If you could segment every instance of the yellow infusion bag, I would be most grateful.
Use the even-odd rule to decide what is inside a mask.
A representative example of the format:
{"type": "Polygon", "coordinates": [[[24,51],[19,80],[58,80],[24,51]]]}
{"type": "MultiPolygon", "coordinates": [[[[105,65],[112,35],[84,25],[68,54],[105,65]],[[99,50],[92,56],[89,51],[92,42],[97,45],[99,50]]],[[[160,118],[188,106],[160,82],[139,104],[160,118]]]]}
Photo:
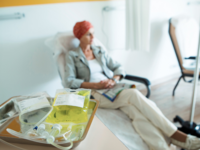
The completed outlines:
{"type": "Polygon", "coordinates": [[[53,109],[46,119],[45,122],[50,123],[54,123],[52,124],[59,123],[71,123],[75,124],[84,123],[88,121],[88,117],[87,114],[89,103],[91,90],[85,89],[72,90],[70,89],[63,89],[61,90],[57,90],[56,95],[54,99],[53,105],[53,109]],[[82,105],[81,107],[79,106],[82,105]]]}

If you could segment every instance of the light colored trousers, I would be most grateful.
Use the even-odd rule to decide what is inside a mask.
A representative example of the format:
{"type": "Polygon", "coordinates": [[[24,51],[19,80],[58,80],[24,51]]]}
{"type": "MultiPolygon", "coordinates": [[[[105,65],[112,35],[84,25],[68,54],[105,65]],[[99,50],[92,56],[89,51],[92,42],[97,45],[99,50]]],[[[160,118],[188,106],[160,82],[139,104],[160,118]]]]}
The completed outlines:
{"type": "Polygon", "coordinates": [[[173,135],[177,129],[177,127],[165,117],[159,109],[154,102],[148,99],[136,89],[126,89],[121,92],[116,99],[112,102],[102,95],[98,93],[94,90],[92,92],[93,97],[98,100],[100,101],[100,103],[99,107],[103,108],[116,109],[118,108],[128,115],[131,120],[132,118],[132,124],[134,128],[136,131],[147,144],[151,150],[169,150],[169,146],[167,142],[166,141],[165,136],[169,137],[173,135]]]}

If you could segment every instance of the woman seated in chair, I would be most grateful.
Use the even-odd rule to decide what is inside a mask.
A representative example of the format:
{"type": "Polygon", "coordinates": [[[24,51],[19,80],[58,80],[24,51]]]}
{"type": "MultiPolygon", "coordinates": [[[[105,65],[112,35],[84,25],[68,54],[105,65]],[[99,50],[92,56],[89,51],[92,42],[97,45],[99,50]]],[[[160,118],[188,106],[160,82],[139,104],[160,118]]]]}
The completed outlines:
{"type": "Polygon", "coordinates": [[[168,150],[169,147],[165,140],[164,135],[170,138],[172,143],[183,148],[189,149],[193,150],[200,149],[200,139],[193,136],[185,134],[176,129],[178,128],[166,118],[155,104],[155,103],[148,99],[136,89],[127,89],[122,91],[113,102],[112,102],[102,95],[94,90],[100,89],[104,89],[111,88],[119,81],[125,77],[125,72],[120,64],[112,59],[102,47],[96,47],[92,45],[93,40],[94,36],[94,29],[91,23],[87,21],[83,21],[76,23],[73,30],[75,37],[80,40],[80,44],[78,48],[71,51],[66,55],[66,76],[65,81],[68,88],[83,88],[92,89],[92,96],[96,99],[100,101],[100,108],[120,109],[132,119],[132,124],[142,139],[146,142],[150,149],[157,150],[168,150]]]}

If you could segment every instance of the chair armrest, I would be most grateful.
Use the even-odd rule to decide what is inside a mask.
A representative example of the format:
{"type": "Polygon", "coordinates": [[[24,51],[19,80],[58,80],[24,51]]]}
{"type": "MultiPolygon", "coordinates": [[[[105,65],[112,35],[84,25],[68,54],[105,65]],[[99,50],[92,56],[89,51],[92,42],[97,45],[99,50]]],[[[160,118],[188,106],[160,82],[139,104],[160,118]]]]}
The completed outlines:
{"type": "Polygon", "coordinates": [[[127,75],[126,74],[125,79],[128,80],[139,82],[145,84],[145,85],[147,89],[147,93],[146,97],[149,98],[151,90],[150,87],[151,83],[148,79],[141,77],[131,75],[127,75]]]}
{"type": "Polygon", "coordinates": [[[183,59],[196,59],[196,56],[191,56],[190,57],[186,57],[183,59]]]}

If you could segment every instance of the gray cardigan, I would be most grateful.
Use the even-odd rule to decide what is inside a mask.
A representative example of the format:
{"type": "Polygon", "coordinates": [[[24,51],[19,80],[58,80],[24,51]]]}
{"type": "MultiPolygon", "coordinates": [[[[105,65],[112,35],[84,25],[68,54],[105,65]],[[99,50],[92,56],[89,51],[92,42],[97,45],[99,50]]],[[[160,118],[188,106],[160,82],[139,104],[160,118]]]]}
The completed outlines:
{"type": "MultiPolygon", "coordinates": [[[[74,88],[72,89],[80,88],[81,84],[84,82],[89,82],[90,80],[90,70],[87,59],[86,58],[81,48],[79,47],[71,51],[69,51],[66,55],[66,59],[65,78],[65,82],[68,88],[74,88]]],[[[94,55],[101,66],[105,75],[109,78],[111,78],[115,75],[122,75],[124,78],[126,74],[124,70],[120,64],[112,59],[107,53],[107,52],[100,47],[95,46],[91,46],[91,48],[93,51],[94,55]]]]}

